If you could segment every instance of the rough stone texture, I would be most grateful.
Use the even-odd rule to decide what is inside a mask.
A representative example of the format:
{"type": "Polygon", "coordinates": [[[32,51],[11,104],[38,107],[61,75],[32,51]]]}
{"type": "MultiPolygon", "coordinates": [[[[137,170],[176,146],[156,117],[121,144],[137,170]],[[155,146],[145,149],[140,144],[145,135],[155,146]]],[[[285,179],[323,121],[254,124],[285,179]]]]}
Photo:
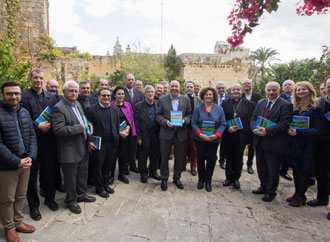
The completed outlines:
{"type": "MultiPolygon", "coordinates": [[[[36,226],[37,230],[32,234],[20,234],[21,240],[31,242],[86,242],[101,241],[138,242],[153,241],[158,242],[187,241],[191,242],[196,241],[202,242],[215,241],[260,241],[264,242],[283,241],[330,241],[330,221],[326,219],[326,215],[329,211],[328,207],[313,208],[306,206],[299,208],[289,207],[285,199],[294,192],[293,183],[281,179],[277,197],[272,203],[265,203],[261,201],[261,195],[252,195],[251,190],[259,185],[257,174],[249,175],[244,167],[242,174],[240,190],[235,190],[231,187],[225,188],[221,185],[224,179],[224,171],[216,166],[213,182],[213,189],[211,193],[196,188],[197,178],[190,175],[189,171],[182,174],[182,181],[184,185],[184,190],[177,189],[170,179],[168,191],[162,192],[158,181],[149,179],[147,184],[140,183],[138,175],[134,173],[129,175],[130,185],[122,184],[116,180],[114,185],[115,193],[107,199],[98,197],[95,203],[88,204],[80,203],[83,213],[79,215],[72,214],[63,204],[64,194],[58,193],[57,198],[60,208],[58,212],[52,212],[42,204],[40,209],[43,217],[39,222],[32,221],[29,217],[27,208],[24,209],[25,221],[36,226]]],[[[316,186],[311,186],[307,194],[308,199],[314,199],[316,186]]],[[[5,241],[3,229],[0,229],[0,241],[5,241]]],[[[89,188],[90,194],[94,193],[92,188],[89,188]]]]}

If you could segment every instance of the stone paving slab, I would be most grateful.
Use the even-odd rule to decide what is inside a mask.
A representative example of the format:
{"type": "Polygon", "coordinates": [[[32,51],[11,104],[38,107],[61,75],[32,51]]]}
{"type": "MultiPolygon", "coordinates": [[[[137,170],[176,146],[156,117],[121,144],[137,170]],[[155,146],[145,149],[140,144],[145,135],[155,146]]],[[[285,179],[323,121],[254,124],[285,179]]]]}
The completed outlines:
{"type": "MultiPolygon", "coordinates": [[[[184,185],[184,190],[177,189],[170,179],[168,183],[168,191],[164,192],[160,190],[160,182],[150,179],[147,184],[140,183],[138,174],[129,174],[130,184],[124,184],[116,180],[114,185],[115,193],[106,199],[97,196],[97,201],[91,204],[85,203],[80,204],[83,211],[80,215],[73,214],[65,208],[64,199],[64,194],[58,193],[56,199],[59,204],[60,209],[55,212],[50,211],[43,203],[40,208],[43,218],[37,222],[30,220],[28,207],[24,207],[25,221],[36,226],[37,230],[31,234],[20,234],[22,242],[97,242],[102,241],[117,242],[141,242],[152,241],[159,242],[186,241],[193,242],[254,241],[258,242],[289,241],[330,241],[330,221],[325,218],[329,208],[325,207],[312,208],[308,206],[297,208],[289,207],[285,199],[293,194],[294,190],[293,183],[281,179],[277,198],[272,203],[265,203],[260,200],[262,196],[252,194],[251,190],[259,186],[259,182],[256,174],[252,175],[248,174],[245,167],[242,173],[241,181],[241,189],[236,190],[231,187],[223,188],[222,183],[225,178],[224,171],[217,165],[214,175],[212,192],[208,193],[204,190],[197,190],[196,186],[198,177],[192,177],[189,171],[182,173],[182,181],[184,185]]],[[[308,199],[314,199],[316,186],[311,186],[307,194],[308,199]]],[[[0,242],[5,241],[3,228],[0,232],[0,242]]],[[[94,194],[94,190],[89,188],[90,194],[94,194]]]]}

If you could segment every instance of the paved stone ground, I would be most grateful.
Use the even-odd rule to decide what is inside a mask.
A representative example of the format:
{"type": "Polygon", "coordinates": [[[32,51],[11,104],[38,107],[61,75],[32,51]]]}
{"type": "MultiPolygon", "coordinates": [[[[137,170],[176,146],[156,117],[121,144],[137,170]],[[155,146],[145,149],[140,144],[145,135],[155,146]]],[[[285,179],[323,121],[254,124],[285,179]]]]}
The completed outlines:
{"type": "MultiPolygon", "coordinates": [[[[225,177],[224,172],[217,164],[214,175],[213,184],[213,190],[210,194],[204,190],[196,190],[197,178],[190,175],[189,171],[182,174],[182,181],[184,185],[184,190],[178,190],[171,181],[167,192],[163,192],[160,188],[160,182],[150,179],[147,184],[140,183],[138,174],[129,174],[130,184],[126,185],[116,180],[114,185],[115,193],[106,200],[97,196],[97,202],[90,204],[80,204],[83,211],[80,215],[71,214],[64,206],[64,194],[57,194],[56,200],[61,208],[56,212],[52,212],[44,204],[40,208],[43,218],[37,222],[31,220],[28,214],[28,208],[23,209],[26,216],[25,221],[34,225],[38,229],[32,234],[20,234],[21,241],[38,242],[78,242],[107,241],[112,242],[179,241],[200,242],[218,241],[330,241],[330,221],[326,219],[326,214],[330,210],[326,207],[312,208],[308,206],[297,208],[290,207],[284,199],[292,195],[294,190],[293,183],[281,179],[277,197],[272,203],[265,203],[261,201],[261,195],[253,195],[250,191],[259,185],[257,174],[249,175],[246,171],[246,167],[243,168],[240,190],[235,190],[231,187],[223,188],[222,183],[225,177]]],[[[313,199],[315,195],[315,185],[308,190],[308,199],[313,199]]],[[[4,241],[4,230],[0,228],[0,241],[4,241]]],[[[90,187],[89,191],[92,195],[94,190],[90,187]]]]}

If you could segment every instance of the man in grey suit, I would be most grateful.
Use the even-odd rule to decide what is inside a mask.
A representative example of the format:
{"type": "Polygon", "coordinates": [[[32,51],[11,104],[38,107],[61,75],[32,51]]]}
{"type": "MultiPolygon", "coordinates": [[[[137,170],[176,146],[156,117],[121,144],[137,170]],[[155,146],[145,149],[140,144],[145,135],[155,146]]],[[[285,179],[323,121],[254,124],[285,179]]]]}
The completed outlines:
{"type": "Polygon", "coordinates": [[[59,162],[61,163],[64,176],[64,183],[66,194],[65,202],[70,211],[77,214],[81,213],[81,209],[77,202],[94,202],[97,198],[87,195],[87,181],[88,171],[89,149],[89,137],[87,137],[93,133],[93,126],[89,124],[87,127],[84,114],[80,104],[76,101],[78,96],[79,86],[75,81],[68,81],[63,86],[64,98],[53,107],[52,121],[53,131],[57,139],[57,150],[59,162]]]}
{"type": "Polygon", "coordinates": [[[162,181],[161,185],[161,189],[166,192],[167,188],[167,182],[169,175],[169,164],[168,164],[172,146],[174,145],[174,171],[173,182],[179,189],[183,189],[183,186],[180,180],[182,170],[183,160],[183,156],[184,142],[187,138],[187,126],[190,122],[191,112],[191,108],[190,101],[187,96],[180,95],[180,85],[178,81],[174,80],[170,84],[170,93],[160,98],[156,113],[156,120],[161,126],[159,138],[160,138],[161,160],[160,172],[162,181]],[[176,126],[171,123],[171,111],[182,111],[182,126],[176,126]]]}

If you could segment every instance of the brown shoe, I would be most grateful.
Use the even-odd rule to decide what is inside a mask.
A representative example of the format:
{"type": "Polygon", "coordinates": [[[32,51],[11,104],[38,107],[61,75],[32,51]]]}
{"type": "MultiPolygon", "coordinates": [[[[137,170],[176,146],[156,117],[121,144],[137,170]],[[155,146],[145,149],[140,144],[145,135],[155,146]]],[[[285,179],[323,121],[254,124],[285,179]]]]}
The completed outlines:
{"type": "Polygon", "coordinates": [[[27,223],[22,222],[16,229],[17,232],[27,233],[31,233],[35,231],[35,227],[31,225],[25,224],[27,223]]]}
{"type": "Polygon", "coordinates": [[[19,242],[20,240],[20,239],[15,229],[11,229],[13,230],[8,230],[10,231],[6,232],[6,238],[8,242],[19,242]]]}

